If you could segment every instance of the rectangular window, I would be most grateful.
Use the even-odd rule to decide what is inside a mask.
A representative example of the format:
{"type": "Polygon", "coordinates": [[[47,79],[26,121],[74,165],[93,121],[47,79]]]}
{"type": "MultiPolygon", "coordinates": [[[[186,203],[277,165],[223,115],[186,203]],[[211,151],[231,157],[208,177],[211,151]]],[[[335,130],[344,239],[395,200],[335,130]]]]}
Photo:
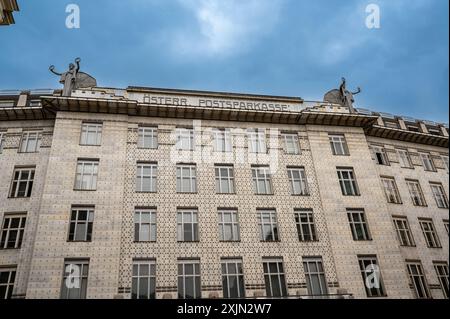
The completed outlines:
{"type": "Polygon", "coordinates": [[[94,207],[72,207],[71,214],[69,232],[68,241],[75,242],[90,242],[92,239],[93,226],[94,218],[94,207]]]}
{"type": "Polygon", "coordinates": [[[85,259],[79,260],[67,260],[67,258],[64,262],[64,271],[62,283],[61,294],[61,299],[86,299],[87,293],[88,278],[89,268],[89,260],[85,259]]]}
{"type": "Polygon", "coordinates": [[[358,196],[359,194],[358,186],[356,180],[354,172],[352,168],[337,168],[337,172],[343,196],[358,196]]]}
{"type": "Polygon", "coordinates": [[[201,281],[200,264],[200,260],[178,260],[178,295],[179,299],[201,299],[201,281]]]}
{"type": "Polygon", "coordinates": [[[220,241],[230,242],[235,241],[240,241],[240,234],[239,225],[238,214],[236,210],[219,210],[218,214],[219,216],[219,225],[220,241]]]}
{"type": "Polygon", "coordinates": [[[99,123],[83,123],[81,128],[81,132],[80,145],[91,146],[99,146],[101,145],[102,135],[102,127],[103,125],[99,123]]]}
{"type": "Polygon", "coordinates": [[[75,190],[86,190],[91,191],[96,190],[97,186],[98,170],[99,164],[99,160],[81,160],[79,159],[77,163],[76,177],[75,184],[75,190]]]}
{"type": "Polygon", "coordinates": [[[389,165],[389,162],[384,148],[383,147],[375,146],[371,146],[372,153],[374,158],[378,165],[389,165]]]}
{"type": "Polygon", "coordinates": [[[398,189],[394,178],[384,177],[381,178],[384,190],[388,203],[398,204],[402,203],[398,189]]]}
{"type": "Polygon", "coordinates": [[[41,142],[41,132],[23,132],[20,147],[20,152],[23,153],[29,153],[38,152],[41,142]]]}
{"type": "Polygon", "coordinates": [[[442,184],[434,183],[430,183],[430,184],[432,191],[434,197],[438,208],[443,208],[448,209],[449,207],[448,200],[443,187],[442,184]]]}
{"type": "Polygon", "coordinates": [[[26,220],[26,214],[6,214],[4,217],[3,224],[1,232],[0,249],[20,249],[22,242],[25,228],[26,220]]]}
{"type": "Polygon", "coordinates": [[[347,156],[349,155],[349,151],[347,143],[344,135],[340,134],[329,134],[329,139],[333,155],[340,156],[347,156]]]}
{"type": "Polygon", "coordinates": [[[258,213],[258,218],[260,230],[260,236],[261,241],[273,242],[274,241],[279,241],[278,228],[277,222],[276,211],[272,210],[259,210],[258,213]]]}
{"type": "Polygon", "coordinates": [[[138,148],[143,149],[157,149],[158,147],[158,128],[154,127],[139,127],[138,134],[138,148]]]}
{"type": "Polygon", "coordinates": [[[445,298],[449,299],[449,273],[448,264],[445,262],[435,262],[433,264],[439,281],[445,298]]]}
{"type": "Polygon", "coordinates": [[[3,149],[5,142],[5,134],[2,132],[0,132],[0,155],[3,151],[3,149]]]}
{"type": "Polygon", "coordinates": [[[217,194],[231,194],[235,193],[234,184],[234,170],[233,166],[222,166],[216,165],[215,168],[216,190],[217,194]]]}
{"type": "Polygon", "coordinates": [[[364,210],[352,210],[347,210],[347,214],[349,222],[353,237],[354,241],[368,241],[372,239],[369,230],[364,210]]]}
{"type": "Polygon", "coordinates": [[[197,182],[196,165],[178,165],[177,168],[177,193],[196,193],[197,191],[197,182]]]}
{"type": "Polygon", "coordinates": [[[382,278],[381,273],[376,256],[358,256],[358,259],[361,273],[367,296],[368,297],[385,297],[386,295],[382,278]]]}
{"type": "Polygon", "coordinates": [[[263,130],[248,130],[248,137],[249,149],[251,153],[267,153],[266,139],[265,130],[261,129],[263,130]]]}
{"type": "Polygon", "coordinates": [[[318,241],[314,219],[313,212],[312,210],[295,210],[295,217],[297,228],[299,239],[301,242],[305,242],[318,241]]]}
{"type": "Polygon", "coordinates": [[[428,247],[431,248],[441,248],[441,246],[437,233],[436,233],[433,221],[428,219],[419,219],[419,222],[426,241],[428,247]]]}
{"type": "MultiPolygon", "coordinates": [[[[449,172],[449,156],[441,156],[443,162],[446,170],[448,174],[449,172]]],[[[0,147],[0,153],[1,151],[1,146],[0,147]]],[[[1,141],[0,143],[1,144],[1,141]]]]}
{"type": "Polygon", "coordinates": [[[388,120],[383,119],[385,126],[389,128],[398,129],[400,128],[398,122],[390,121],[386,121],[388,120]]]}
{"type": "Polygon", "coordinates": [[[425,153],[419,153],[420,157],[422,161],[423,166],[426,172],[427,171],[435,171],[435,167],[434,166],[431,158],[429,154],[425,153]]]}
{"type": "Polygon", "coordinates": [[[291,189],[292,195],[296,195],[307,196],[309,195],[309,189],[305,171],[306,170],[302,167],[298,168],[288,168],[288,175],[291,186],[291,189]]]}
{"type": "Polygon", "coordinates": [[[252,167],[252,176],[254,187],[255,194],[262,195],[273,195],[271,176],[269,167],[252,167]]]}
{"type": "Polygon", "coordinates": [[[323,266],[322,258],[310,257],[303,257],[303,264],[306,281],[307,282],[308,294],[312,296],[320,296],[328,294],[328,290],[326,278],[323,266]]]}
{"type": "Polygon", "coordinates": [[[194,130],[192,129],[183,128],[179,128],[177,129],[176,130],[176,146],[177,150],[191,151],[194,150],[195,146],[194,141],[194,130]]]}
{"type": "Polygon", "coordinates": [[[231,133],[229,129],[216,129],[214,130],[213,131],[213,148],[215,152],[231,152],[232,150],[232,140],[231,133]]]}
{"type": "Polygon", "coordinates": [[[283,264],[283,259],[263,259],[263,265],[265,282],[266,292],[267,297],[283,297],[287,296],[287,292],[286,285],[284,269],[283,264]]]}
{"type": "Polygon", "coordinates": [[[285,150],[286,154],[293,155],[299,155],[300,153],[299,143],[299,139],[297,134],[284,134],[282,135],[285,143],[285,150]]]}
{"type": "Polygon", "coordinates": [[[135,242],[156,242],[157,227],[156,224],[156,211],[152,209],[136,209],[134,215],[135,233],[134,238],[135,242]]]}
{"type": "Polygon", "coordinates": [[[245,298],[245,292],[244,277],[243,270],[242,259],[229,259],[221,258],[222,275],[222,279],[223,293],[224,298],[228,298],[235,299],[245,298]]]}
{"type": "Polygon", "coordinates": [[[409,223],[407,217],[394,217],[393,219],[396,229],[399,241],[401,245],[401,246],[405,246],[410,247],[415,246],[415,242],[412,233],[411,234],[409,223]]]}
{"type": "Polygon", "coordinates": [[[156,260],[134,260],[132,268],[132,291],[131,295],[132,299],[156,299],[156,260]]]}
{"type": "Polygon", "coordinates": [[[406,183],[408,187],[412,201],[415,207],[416,206],[427,206],[419,181],[415,180],[406,180],[406,183]]]}
{"type": "Polygon", "coordinates": [[[398,149],[397,152],[399,160],[400,166],[404,168],[413,168],[412,164],[411,159],[407,150],[404,150],[398,149]]]}
{"type": "Polygon", "coordinates": [[[13,291],[15,281],[16,273],[16,269],[4,268],[0,268],[0,300],[3,299],[11,299],[13,291]]]}
{"type": "Polygon", "coordinates": [[[178,242],[194,242],[199,241],[198,226],[198,214],[197,210],[179,210],[177,214],[178,236],[178,242]]]}
{"type": "Polygon", "coordinates": [[[447,220],[443,220],[444,226],[447,233],[448,236],[449,234],[449,221],[447,220]]]}
{"type": "Polygon", "coordinates": [[[35,168],[16,168],[14,171],[12,185],[11,184],[10,197],[13,198],[26,198],[31,197],[32,190],[35,172],[35,168]]]}
{"type": "Polygon", "coordinates": [[[147,193],[157,193],[157,163],[138,163],[137,165],[136,188],[136,192],[147,193]]]}
{"type": "Polygon", "coordinates": [[[432,297],[429,290],[427,281],[424,274],[423,269],[421,262],[408,262],[407,265],[408,272],[416,294],[416,298],[423,299],[428,299],[432,297]]]}

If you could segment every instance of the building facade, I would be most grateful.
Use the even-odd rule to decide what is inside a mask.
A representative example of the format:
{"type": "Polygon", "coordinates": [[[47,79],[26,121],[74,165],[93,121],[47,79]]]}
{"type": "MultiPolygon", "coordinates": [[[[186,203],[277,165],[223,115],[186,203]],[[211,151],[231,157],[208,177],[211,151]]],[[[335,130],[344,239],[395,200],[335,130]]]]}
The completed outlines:
{"type": "Polygon", "coordinates": [[[19,7],[16,0],[0,0],[0,26],[3,25],[8,25],[13,24],[15,23],[14,19],[13,14],[15,11],[19,11],[19,7]]]}
{"type": "Polygon", "coordinates": [[[354,111],[338,105],[304,101],[300,98],[131,87],[125,89],[95,88],[72,91],[71,97],[62,97],[60,91],[3,92],[0,98],[0,298],[140,298],[448,298],[448,126],[441,124],[358,109],[354,111]]]}

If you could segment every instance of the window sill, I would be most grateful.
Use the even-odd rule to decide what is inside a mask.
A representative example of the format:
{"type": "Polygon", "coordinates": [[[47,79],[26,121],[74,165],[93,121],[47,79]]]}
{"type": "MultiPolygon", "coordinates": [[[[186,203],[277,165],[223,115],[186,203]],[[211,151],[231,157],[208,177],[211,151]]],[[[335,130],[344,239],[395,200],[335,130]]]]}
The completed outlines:
{"type": "Polygon", "coordinates": [[[291,196],[296,197],[309,197],[312,195],[310,194],[291,194],[291,196]]]}
{"type": "Polygon", "coordinates": [[[17,247],[19,248],[0,248],[0,251],[12,251],[16,250],[16,251],[21,249],[21,247],[17,247]]]}
{"type": "Polygon", "coordinates": [[[96,192],[97,190],[98,189],[89,190],[85,189],[87,190],[83,189],[75,189],[74,187],[73,191],[80,192],[96,192]]]}
{"type": "Polygon", "coordinates": [[[67,240],[67,243],[92,243],[92,240],[88,241],[84,241],[80,240],[76,241],[67,240]]]}
{"type": "Polygon", "coordinates": [[[79,144],[79,146],[95,147],[101,147],[101,143],[100,145],[96,145],[84,144],[79,144]]]}
{"type": "Polygon", "coordinates": [[[156,239],[155,241],[133,241],[134,244],[155,244],[157,243],[156,239]]]}
{"type": "Polygon", "coordinates": [[[137,191],[134,193],[141,194],[157,194],[157,191],[148,192],[146,191],[137,191]]]}
{"type": "Polygon", "coordinates": [[[230,241],[223,240],[218,241],[221,243],[241,243],[241,240],[228,240],[230,241]]]}
{"type": "Polygon", "coordinates": [[[32,197],[30,196],[28,197],[8,197],[8,199],[29,199],[32,197]]]}
{"type": "Polygon", "coordinates": [[[200,240],[196,240],[198,241],[177,241],[177,243],[181,244],[185,243],[188,244],[195,243],[193,244],[197,243],[200,243],[200,240]]]}
{"type": "Polygon", "coordinates": [[[417,248],[417,246],[415,245],[400,245],[400,247],[405,248],[417,248]]]}

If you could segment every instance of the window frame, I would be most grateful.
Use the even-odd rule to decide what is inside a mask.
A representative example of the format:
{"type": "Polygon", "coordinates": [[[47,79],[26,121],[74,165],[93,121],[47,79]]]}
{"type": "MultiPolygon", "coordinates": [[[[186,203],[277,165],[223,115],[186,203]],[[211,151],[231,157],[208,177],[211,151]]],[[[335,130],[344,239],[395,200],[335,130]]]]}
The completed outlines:
{"type": "Polygon", "coordinates": [[[0,131],[0,154],[4,153],[3,152],[6,141],[5,134],[6,136],[6,132],[0,131]]]}
{"type": "Polygon", "coordinates": [[[228,153],[232,152],[233,148],[233,143],[231,131],[230,129],[226,129],[216,128],[212,130],[213,144],[213,151],[217,153],[228,153]]]}
{"type": "Polygon", "coordinates": [[[76,243],[88,242],[92,242],[93,233],[93,229],[95,214],[95,206],[72,206],[71,208],[69,222],[69,229],[67,238],[67,242],[76,243]],[[77,229],[81,223],[85,225],[85,230],[84,235],[82,239],[77,239],[77,229]],[[83,220],[79,219],[80,212],[86,212],[86,219],[83,220]],[[73,215],[75,212],[75,220],[73,215]],[[72,224],[74,227],[72,232],[72,224]]]}
{"type": "Polygon", "coordinates": [[[156,299],[156,278],[157,280],[156,271],[156,259],[134,259],[132,263],[131,289],[131,299],[138,300],[145,300],[156,299]],[[139,294],[141,286],[140,285],[143,279],[147,279],[147,295],[144,296],[144,298],[139,294]],[[148,271],[146,275],[144,270],[142,275],[141,271],[141,266],[148,266],[148,271]],[[134,272],[137,267],[137,273],[134,272]],[[136,290],[136,296],[134,293],[136,290]]]}
{"type": "Polygon", "coordinates": [[[345,134],[331,134],[331,133],[327,136],[329,136],[329,140],[333,156],[350,156],[350,154],[348,144],[346,140],[345,134]],[[337,148],[335,146],[339,144],[340,149],[339,153],[337,148]]]}
{"type": "Polygon", "coordinates": [[[156,208],[135,208],[134,213],[134,218],[133,222],[134,226],[134,243],[157,243],[157,212],[156,208]],[[142,229],[143,225],[148,225],[148,240],[141,239],[141,234],[143,233],[142,229]],[[143,215],[149,214],[149,222],[143,222],[143,215]],[[137,222],[137,215],[139,215],[139,222],[137,222]],[[136,235],[138,236],[136,239],[136,235]]]}
{"type": "Polygon", "coordinates": [[[257,154],[267,154],[268,151],[266,137],[266,130],[264,129],[258,129],[254,130],[250,129],[247,131],[248,143],[248,147],[250,151],[250,153],[257,154]]]}
{"type": "Polygon", "coordinates": [[[354,241],[360,242],[367,241],[373,241],[367,219],[366,213],[364,209],[346,209],[348,220],[352,235],[354,241]],[[358,226],[361,232],[362,236],[360,238],[358,231],[358,226]],[[360,220],[355,220],[355,214],[357,214],[360,220]]]}
{"type": "Polygon", "coordinates": [[[258,209],[257,212],[258,221],[258,225],[260,230],[260,242],[280,242],[279,228],[278,223],[277,214],[276,210],[272,209],[258,209]],[[269,241],[268,236],[264,236],[266,235],[265,228],[270,227],[270,239],[269,241]],[[269,221],[265,220],[265,219],[269,218],[269,221]]]}
{"type": "Polygon", "coordinates": [[[84,122],[81,124],[80,145],[81,146],[101,146],[102,142],[103,132],[103,123],[88,122],[84,122]],[[89,143],[89,137],[95,136],[95,142],[91,143],[89,143]],[[95,130],[91,129],[95,128],[95,130]]]}
{"type": "Polygon", "coordinates": [[[409,191],[410,197],[412,201],[414,206],[421,207],[427,207],[427,203],[424,195],[419,181],[417,180],[406,179],[406,183],[409,191]]]}
{"type": "Polygon", "coordinates": [[[158,163],[154,162],[150,163],[144,162],[137,162],[136,168],[136,172],[135,189],[136,193],[157,193],[158,189],[158,163]],[[148,190],[144,189],[145,181],[147,179],[149,179],[149,184],[150,188],[148,190]],[[145,169],[150,169],[150,174],[148,175],[144,174],[145,169]]]}
{"type": "Polygon", "coordinates": [[[36,173],[36,167],[15,167],[13,172],[13,176],[11,184],[8,198],[21,199],[27,198],[31,198],[35,175],[36,173]],[[19,196],[20,183],[26,183],[24,196],[19,196]],[[27,179],[21,179],[23,172],[28,172],[28,176],[27,179]],[[20,173],[19,174],[16,180],[16,173],[20,173]]]}
{"type": "Polygon", "coordinates": [[[300,145],[299,141],[299,137],[298,134],[292,133],[282,133],[282,137],[284,141],[284,146],[285,154],[290,155],[301,155],[300,145]]]}
{"type": "Polygon", "coordinates": [[[178,265],[177,287],[178,293],[178,299],[202,299],[201,272],[201,266],[200,259],[178,259],[177,265],[178,265]],[[193,298],[187,298],[186,291],[186,285],[187,279],[191,279],[192,277],[192,281],[194,294],[193,298]],[[193,273],[191,274],[186,274],[186,265],[192,265],[193,273]],[[182,281],[182,287],[180,287],[180,278],[182,281]],[[179,273],[182,269],[181,274],[179,273]]]}
{"type": "Polygon", "coordinates": [[[26,131],[22,132],[22,134],[19,149],[19,153],[38,153],[40,149],[42,141],[42,131],[29,130],[31,131],[26,131]],[[34,147],[29,148],[30,146],[30,141],[36,141],[32,143],[35,143],[34,147]],[[31,137],[32,134],[35,137],[31,137]]]}
{"type": "Polygon", "coordinates": [[[244,276],[243,262],[242,258],[221,258],[222,280],[223,299],[242,299],[246,297],[245,279],[244,276]],[[237,297],[232,294],[230,282],[233,280],[237,285],[237,297]],[[235,271],[233,274],[232,270],[234,270],[230,267],[230,264],[234,266],[235,271]]]}
{"type": "Polygon", "coordinates": [[[4,300],[11,299],[15,285],[15,283],[17,275],[17,268],[15,267],[0,267],[0,274],[3,273],[8,273],[8,278],[6,282],[4,283],[0,282],[0,286],[6,287],[4,295],[0,295],[0,300],[4,300]]]}
{"type": "Polygon", "coordinates": [[[274,195],[274,191],[272,181],[272,175],[270,171],[270,167],[268,166],[252,166],[252,174],[253,186],[254,194],[257,195],[274,195]],[[260,182],[264,183],[264,192],[261,191],[260,186],[260,182]]]}
{"type": "Polygon", "coordinates": [[[408,168],[412,169],[414,168],[412,162],[409,152],[405,149],[396,149],[397,155],[399,159],[399,163],[402,168],[408,168]],[[405,164],[405,160],[407,161],[406,166],[405,164]],[[403,154],[404,156],[400,155],[403,154]]]}
{"type": "Polygon", "coordinates": [[[218,211],[219,223],[218,221],[219,229],[219,238],[220,242],[240,242],[241,238],[240,237],[240,230],[239,215],[237,209],[219,209],[218,211]],[[231,227],[231,239],[225,239],[225,233],[226,235],[225,229],[226,226],[231,227]],[[231,214],[231,222],[226,222],[224,218],[226,214],[231,214]]]}
{"type": "Polygon", "coordinates": [[[154,126],[140,126],[138,129],[138,135],[137,148],[140,149],[147,149],[154,150],[158,149],[159,145],[158,136],[158,127],[154,126]],[[146,140],[149,139],[149,141],[146,140]],[[150,143],[145,143],[148,142],[150,143]],[[146,146],[149,145],[148,147],[146,146]]]}
{"type": "Polygon", "coordinates": [[[423,167],[425,171],[430,172],[436,172],[436,169],[430,154],[428,153],[419,152],[419,156],[421,160],[422,164],[422,168],[423,167]],[[429,166],[431,167],[428,167],[429,166]]]}
{"type": "Polygon", "coordinates": [[[382,176],[381,177],[381,181],[386,199],[388,204],[396,204],[400,205],[404,203],[403,202],[400,194],[398,189],[396,181],[394,177],[382,176]],[[392,198],[389,196],[393,196],[392,198]],[[391,185],[386,185],[389,184],[391,185]]]}
{"type": "Polygon", "coordinates": [[[295,221],[297,229],[298,237],[300,242],[318,242],[319,240],[314,215],[314,211],[311,209],[295,209],[294,212],[295,221]],[[307,221],[303,221],[306,216],[307,221]],[[305,232],[305,226],[308,233],[305,232]]]}
{"type": "Polygon", "coordinates": [[[184,208],[177,210],[177,241],[180,243],[191,243],[200,242],[198,209],[194,208],[184,208]],[[186,227],[189,227],[191,232],[190,235],[190,239],[186,238],[186,227]],[[185,215],[190,215],[190,222],[185,220],[185,215]],[[181,215],[181,221],[179,220],[181,215]]]}
{"type": "Polygon", "coordinates": [[[370,146],[374,159],[378,165],[385,166],[390,166],[390,162],[387,155],[386,150],[383,146],[373,145],[370,146]]]}
{"type": "Polygon", "coordinates": [[[5,213],[3,217],[2,227],[0,233],[0,250],[6,250],[21,249],[24,237],[26,225],[27,225],[27,213],[5,213]],[[14,247],[8,247],[9,245],[10,233],[16,231],[16,237],[14,241],[14,247]],[[12,227],[13,219],[19,219],[18,227],[12,227]],[[6,224],[8,220],[8,225],[6,224]]]}
{"type": "Polygon", "coordinates": [[[90,260],[87,258],[74,259],[70,258],[66,258],[64,261],[63,275],[62,279],[60,295],[60,299],[87,299],[87,290],[89,282],[89,272],[90,260]],[[80,288],[67,288],[65,284],[68,278],[75,278],[77,277],[80,281],[80,288]],[[82,269],[79,273],[80,276],[76,276],[73,274],[67,273],[67,266],[74,265],[79,267],[82,269]],[[78,298],[69,298],[69,296],[71,289],[75,289],[79,290],[78,298]],[[66,293],[66,297],[64,297],[64,293],[66,293]],[[86,273],[84,270],[87,268],[86,273]]]}
{"type": "Polygon", "coordinates": [[[328,285],[322,257],[303,257],[303,268],[306,282],[309,296],[324,296],[329,294],[328,285]],[[313,277],[317,277],[316,282],[319,283],[319,287],[320,292],[315,294],[315,288],[313,285],[314,282],[313,277]],[[310,267],[315,264],[315,271],[310,267]]]}
{"type": "Polygon", "coordinates": [[[446,195],[444,187],[443,187],[442,183],[430,182],[430,184],[431,190],[437,206],[438,208],[447,209],[449,208],[449,204],[447,195],[446,195]],[[439,190],[439,194],[438,194],[434,191],[437,189],[439,190]],[[439,200],[443,201],[442,202],[441,204],[439,200]]]}
{"type": "Polygon", "coordinates": [[[412,233],[408,217],[404,216],[393,216],[394,227],[395,227],[400,246],[405,247],[416,247],[416,245],[413,233],[412,233]]]}
{"type": "Polygon", "coordinates": [[[285,270],[283,258],[263,258],[263,270],[265,282],[266,294],[268,298],[275,297],[284,297],[288,296],[288,292],[287,287],[285,270]],[[275,295],[274,292],[272,282],[273,277],[275,277],[279,289],[280,295],[275,295]],[[277,269],[276,272],[272,272],[271,267],[272,264],[275,264],[277,269]]]}
{"type": "Polygon", "coordinates": [[[433,268],[435,269],[436,275],[440,284],[444,297],[447,299],[449,298],[449,272],[448,263],[446,262],[441,262],[435,261],[437,262],[433,262],[433,268]]]}
{"type": "Polygon", "coordinates": [[[195,130],[192,128],[176,128],[176,149],[179,151],[194,151],[195,149],[195,130]]]}
{"type": "Polygon", "coordinates": [[[176,181],[177,181],[176,185],[177,189],[176,188],[177,193],[182,194],[193,194],[198,193],[197,180],[197,166],[194,164],[177,164],[176,169],[176,181]],[[183,180],[188,180],[189,182],[189,190],[184,190],[183,180]],[[185,176],[185,170],[189,170],[189,174],[185,176]]]}
{"type": "Polygon", "coordinates": [[[218,194],[236,194],[235,185],[234,165],[216,165],[214,166],[215,170],[216,192],[218,194]],[[227,192],[223,190],[222,183],[226,181],[229,192],[227,192]],[[224,168],[227,172],[227,176],[222,175],[222,171],[224,168]]]}
{"type": "Polygon", "coordinates": [[[344,196],[360,196],[359,186],[358,185],[355,172],[353,168],[347,167],[337,167],[338,180],[341,188],[342,194],[344,196]],[[351,191],[349,193],[345,186],[345,182],[348,182],[351,187],[351,191]],[[344,178],[343,173],[348,173],[348,178],[344,178]]]}
{"type": "Polygon", "coordinates": [[[382,275],[381,270],[378,259],[376,255],[358,255],[358,263],[363,281],[366,294],[368,298],[378,298],[387,297],[387,294],[382,275]],[[379,270],[379,276],[380,288],[373,287],[375,288],[370,288],[366,286],[368,276],[367,272],[367,268],[369,264],[377,266],[379,270]],[[374,291],[371,290],[375,290],[375,294],[374,291]]]}
{"type": "Polygon", "coordinates": [[[75,177],[75,181],[74,190],[79,191],[97,191],[97,186],[99,170],[99,166],[100,162],[99,159],[78,159],[77,162],[75,177]],[[83,180],[86,175],[88,178],[88,182],[89,186],[85,188],[83,186],[83,180]],[[86,166],[92,166],[92,171],[89,175],[85,171],[86,166]],[[80,164],[81,166],[81,172],[80,169],[80,164]]]}
{"type": "Polygon", "coordinates": [[[419,223],[426,243],[428,248],[442,248],[442,246],[437,232],[434,223],[432,219],[420,218],[419,219],[419,223]]]}
{"type": "Polygon", "coordinates": [[[407,261],[407,269],[410,280],[414,289],[415,293],[417,299],[432,299],[431,294],[427,279],[424,272],[422,264],[420,261],[407,261]],[[412,269],[413,265],[416,269],[417,274],[413,273],[412,269]],[[419,282],[414,281],[414,278],[418,278],[419,282]],[[420,287],[417,286],[418,283],[420,284],[420,287]],[[423,296],[422,298],[420,295],[421,293],[423,296]],[[419,287],[420,289],[420,294],[419,291],[419,287]]]}
{"type": "Polygon", "coordinates": [[[306,171],[304,167],[289,167],[287,168],[288,178],[290,183],[292,196],[310,196],[310,193],[308,179],[306,175],[306,171]],[[299,178],[294,177],[294,173],[298,173],[299,178]]]}

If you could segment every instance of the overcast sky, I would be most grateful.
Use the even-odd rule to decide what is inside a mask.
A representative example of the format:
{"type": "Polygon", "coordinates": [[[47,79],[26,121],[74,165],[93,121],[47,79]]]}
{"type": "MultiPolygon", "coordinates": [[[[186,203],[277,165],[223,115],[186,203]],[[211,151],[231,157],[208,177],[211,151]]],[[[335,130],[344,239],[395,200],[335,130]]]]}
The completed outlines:
{"type": "Polygon", "coordinates": [[[82,70],[96,77],[99,86],[115,87],[142,86],[296,96],[309,100],[321,100],[325,92],[339,86],[341,76],[346,76],[350,90],[360,86],[363,91],[357,98],[357,106],[391,113],[448,123],[449,103],[449,16],[449,1],[445,0],[227,0],[69,0],[18,0],[21,11],[15,14],[16,25],[0,28],[0,89],[59,88],[58,78],[48,72],[49,65],[54,64],[58,71],[65,70],[69,62],[79,56],[82,60],[82,70]],[[366,6],[372,3],[378,4],[381,10],[381,29],[366,28],[366,6]],[[76,3],[81,11],[80,29],[66,29],[66,5],[76,3]]]}

